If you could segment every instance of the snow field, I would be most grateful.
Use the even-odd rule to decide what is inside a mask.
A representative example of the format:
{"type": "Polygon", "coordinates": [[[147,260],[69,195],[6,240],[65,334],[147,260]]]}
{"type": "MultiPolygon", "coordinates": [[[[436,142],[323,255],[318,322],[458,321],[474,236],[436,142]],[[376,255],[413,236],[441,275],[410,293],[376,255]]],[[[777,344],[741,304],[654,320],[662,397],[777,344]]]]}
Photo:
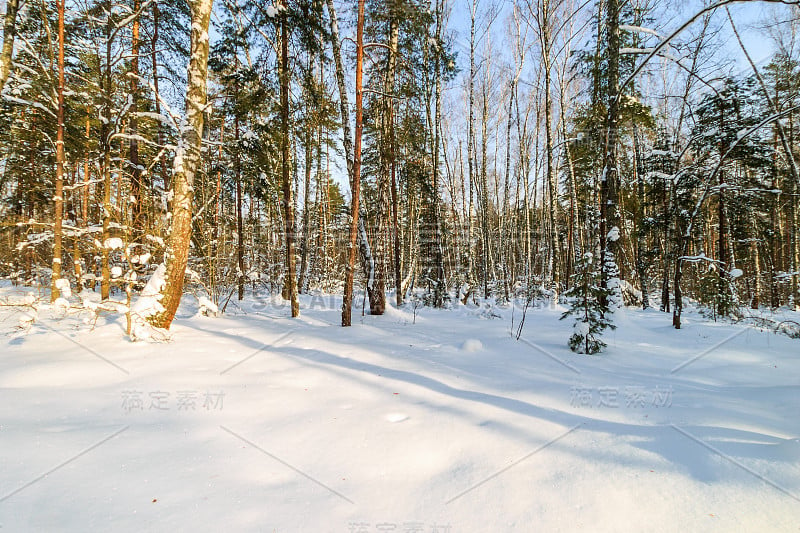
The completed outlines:
{"type": "Polygon", "coordinates": [[[596,357],[573,355],[566,346],[572,324],[557,319],[563,309],[530,309],[521,343],[511,336],[511,310],[497,307],[491,320],[483,310],[460,306],[450,311],[392,309],[383,317],[355,315],[352,329],[338,327],[340,298],[304,299],[301,318],[287,319],[288,308],[244,303],[236,316],[206,317],[188,296],[167,342],[130,342],[123,338],[124,317],[103,314],[93,331],[75,318],[53,319],[45,308],[27,332],[19,332],[14,309],[1,308],[5,336],[0,339],[0,443],[0,526],[7,531],[55,530],[174,531],[479,531],[797,531],[800,525],[799,341],[750,328],[706,321],[691,313],[683,330],[671,329],[668,316],[656,311],[620,310],[613,317],[619,329],[606,335],[607,351],[596,357]]]}

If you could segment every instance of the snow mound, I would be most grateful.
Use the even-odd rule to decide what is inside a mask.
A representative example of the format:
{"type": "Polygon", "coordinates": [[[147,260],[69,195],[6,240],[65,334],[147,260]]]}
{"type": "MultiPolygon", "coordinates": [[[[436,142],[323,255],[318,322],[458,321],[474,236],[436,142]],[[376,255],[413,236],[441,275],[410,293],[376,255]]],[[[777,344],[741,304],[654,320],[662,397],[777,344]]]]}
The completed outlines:
{"type": "Polygon", "coordinates": [[[55,287],[60,291],[62,298],[69,298],[71,295],[71,286],[69,280],[64,278],[60,278],[55,281],[55,287]]]}
{"type": "Polygon", "coordinates": [[[200,296],[198,299],[199,309],[199,313],[204,316],[216,316],[220,313],[218,307],[215,303],[205,296],[200,296]]]}
{"type": "Polygon", "coordinates": [[[123,242],[121,238],[113,237],[115,238],[109,238],[104,241],[104,248],[111,250],[121,249],[123,246],[123,242]]]}
{"type": "Polygon", "coordinates": [[[132,318],[132,324],[131,335],[132,339],[147,339],[151,338],[154,328],[147,323],[147,318],[156,314],[164,310],[160,302],[162,296],[160,292],[166,283],[165,277],[166,273],[166,266],[162,263],[157,268],[149,280],[138,299],[133,305],[131,310],[132,318]]]}
{"type": "Polygon", "coordinates": [[[580,321],[576,321],[573,327],[573,330],[577,335],[584,336],[588,335],[590,331],[590,325],[586,322],[580,321]]]}
{"type": "Polygon", "coordinates": [[[466,339],[462,345],[461,350],[468,353],[474,353],[483,350],[483,345],[481,341],[477,339],[466,339]]]}
{"type": "Polygon", "coordinates": [[[27,330],[37,321],[38,317],[38,312],[35,308],[31,310],[26,312],[21,315],[18,322],[18,327],[23,330],[27,330]]]}

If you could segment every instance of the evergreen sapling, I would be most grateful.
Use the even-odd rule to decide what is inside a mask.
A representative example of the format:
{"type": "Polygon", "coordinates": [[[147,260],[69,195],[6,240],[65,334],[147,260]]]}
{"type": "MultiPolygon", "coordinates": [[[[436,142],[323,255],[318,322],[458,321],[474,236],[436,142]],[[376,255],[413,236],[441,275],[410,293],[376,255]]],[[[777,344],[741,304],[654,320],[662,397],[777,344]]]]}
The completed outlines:
{"type": "Polygon", "coordinates": [[[569,337],[568,345],[573,352],[585,354],[597,354],[607,345],[600,339],[605,328],[616,329],[607,316],[613,312],[613,308],[604,307],[601,303],[605,294],[607,302],[611,300],[614,291],[610,289],[604,289],[599,282],[599,272],[593,268],[593,254],[587,252],[578,260],[572,286],[565,294],[570,304],[570,308],[562,314],[561,320],[571,316],[576,317],[573,326],[573,334],[569,337]]]}

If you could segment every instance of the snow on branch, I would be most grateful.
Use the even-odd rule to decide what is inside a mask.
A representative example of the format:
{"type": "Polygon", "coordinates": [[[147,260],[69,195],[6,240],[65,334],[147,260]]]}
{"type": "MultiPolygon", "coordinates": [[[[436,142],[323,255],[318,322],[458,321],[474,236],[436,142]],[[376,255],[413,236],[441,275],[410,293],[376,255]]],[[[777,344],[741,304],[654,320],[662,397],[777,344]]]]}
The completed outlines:
{"type": "Polygon", "coordinates": [[[620,48],[619,53],[623,55],[645,54],[650,53],[655,49],[651,47],[649,48],[620,48]]]}
{"type": "Polygon", "coordinates": [[[693,263],[698,263],[704,261],[710,263],[717,264],[721,264],[721,261],[707,256],[701,251],[699,254],[691,256],[682,256],[678,258],[678,260],[685,261],[693,263]]]}
{"type": "Polygon", "coordinates": [[[661,37],[660,34],[653,29],[640,26],[632,25],[620,25],[619,28],[620,30],[633,32],[638,33],[645,33],[653,35],[657,37],[661,37]]]}

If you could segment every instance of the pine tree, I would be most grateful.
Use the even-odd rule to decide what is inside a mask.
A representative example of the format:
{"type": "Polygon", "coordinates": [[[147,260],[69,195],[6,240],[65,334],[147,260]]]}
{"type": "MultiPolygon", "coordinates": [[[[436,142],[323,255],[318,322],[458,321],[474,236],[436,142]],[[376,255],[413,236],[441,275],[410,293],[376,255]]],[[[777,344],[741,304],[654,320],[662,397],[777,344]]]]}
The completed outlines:
{"type": "Polygon", "coordinates": [[[606,345],[601,339],[603,331],[608,328],[613,330],[617,327],[611,322],[609,316],[613,311],[613,307],[604,306],[602,302],[613,302],[613,291],[609,288],[602,287],[600,281],[600,273],[593,265],[593,254],[587,252],[576,263],[576,272],[572,277],[573,282],[572,286],[565,294],[570,304],[570,308],[560,316],[562,320],[570,316],[576,317],[573,326],[573,333],[569,339],[568,344],[573,352],[591,355],[600,352],[606,345]]]}

